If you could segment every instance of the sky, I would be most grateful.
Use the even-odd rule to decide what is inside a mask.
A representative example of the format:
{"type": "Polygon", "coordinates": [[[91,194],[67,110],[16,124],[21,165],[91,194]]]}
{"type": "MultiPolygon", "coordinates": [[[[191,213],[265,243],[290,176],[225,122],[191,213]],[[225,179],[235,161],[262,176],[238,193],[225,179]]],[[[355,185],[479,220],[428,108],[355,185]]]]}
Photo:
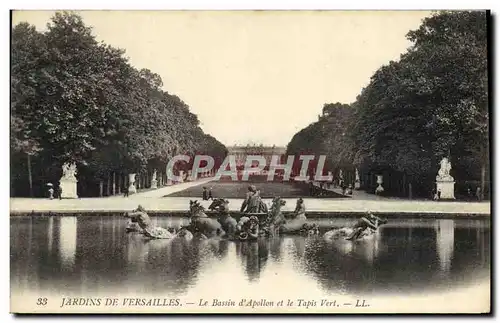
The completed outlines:
{"type": "MultiPolygon", "coordinates": [[[[91,26],[97,39],[113,46],[125,49],[132,65],[139,69],[147,68],[161,76],[165,90],[180,97],[199,118],[202,129],[226,145],[254,143],[268,145],[285,146],[296,133],[317,119],[325,103],[352,103],[377,69],[393,60],[397,60],[411,44],[405,37],[408,31],[418,28],[422,19],[430,15],[427,11],[162,11],[79,11],[87,26],[91,26]]],[[[53,11],[14,11],[12,19],[13,25],[25,20],[36,26],[39,31],[45,30],[53,11]]]]}

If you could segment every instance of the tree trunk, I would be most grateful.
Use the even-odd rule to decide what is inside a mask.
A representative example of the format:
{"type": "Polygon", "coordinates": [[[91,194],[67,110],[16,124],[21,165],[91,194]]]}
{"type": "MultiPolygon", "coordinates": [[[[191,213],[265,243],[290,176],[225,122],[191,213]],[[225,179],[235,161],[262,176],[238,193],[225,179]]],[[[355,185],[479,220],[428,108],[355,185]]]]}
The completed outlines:
{"type": "Polygon", "coordinates": [[[108,173],[107,180],[106,195],[109,196],[110,196],[110,191],[111,181],[111,177],[109,171],[108,173]]]}
{"type": "Polygon", "coordinates": [[[413,198],[412,185],[411,181],[408,185],[408,189],[409,197],[410,200],[413,198]]]}
{"type": "Polygon", "coordinates": [[[27,163],[28,171],[29,189],[29,193],[30,197],[33,197],[33,189],[32,176],[31,163],[31,159],[30,154],[27,154],[27,163]]]}
{"type": "Polygon", "coordinates": [[[122,176],[120,173],[118,176],[118,180],[117,193],[120,194],[121,194],[122,180],[122,176]]]}
{"type": "Polygon", "coordinates": [[[103,180],[100,180],[99,183],[99,196],[102,197],[103,197],[103,184],[104,186],[103,180]]]}
{"type": "Polygon", "coordinates": [[[489,152],[489,147],[488,144],[485,148],[485,146],[481,146],[481,150],[480,153],[482,161],[481,166],[481,177],[480,182],[481,196],[481,200],[483,200],[485,195],[484,195],[486,183],[486,177],[485,179],[486,171],[486,163],[488,162],[489,152]]]}
{"type": "Polygon", "coordinates": [[[480,184],[481,186],[481,200],[483,200],[485,195],[484,193],[485,191],[486,182],[485,184],[486,166],[484,162],[483,162],[481,166],[481,180],[480,184]]]}
{"type": "Polygon", "coordinates": [[[114,196],[116,193],[116,185],[115,172],[113,172],[112,181],[112,195],[114,196]]]}
{"type": "Polygon", "coordinates": [[[402,179],[400,183],[398,183],[402,185],[399,187],[401,187],[403,192],[403,196],[408,196],[410,195],[409,188],[409,184],[408,187],[408,191],[406,191],[407,187],[406,173],[403,172],[402,179]]]}

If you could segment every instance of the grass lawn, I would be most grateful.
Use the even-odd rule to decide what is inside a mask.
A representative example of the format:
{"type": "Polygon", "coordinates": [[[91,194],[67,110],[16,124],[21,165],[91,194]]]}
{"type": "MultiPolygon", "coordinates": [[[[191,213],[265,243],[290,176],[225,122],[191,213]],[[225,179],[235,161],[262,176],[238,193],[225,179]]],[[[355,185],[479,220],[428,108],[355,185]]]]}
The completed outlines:
{"type": "MultiPolygon", "coordinates": [[[[223,178],[219,181],[214,181],[198,186],[192,187],[182,191],[166,195],[170,197],[191,197],[202,198],[203,187],[212,188],[212,193],[214,198],[220,197],[227,198],[244,198],[249,185],[254,185],[261,190],[261,198],[272,198],[278,196],[285,198],[304,197],[311,197],[308,184],[303,182],[283,181],[266,181],[266,176],[251,176],[249,181],[233,181],[223,178]]],[[[334,192],[324,191],[324,195],[314,196],[318,198],[350,198],[349,196],[345,196],[334,192]]]]}

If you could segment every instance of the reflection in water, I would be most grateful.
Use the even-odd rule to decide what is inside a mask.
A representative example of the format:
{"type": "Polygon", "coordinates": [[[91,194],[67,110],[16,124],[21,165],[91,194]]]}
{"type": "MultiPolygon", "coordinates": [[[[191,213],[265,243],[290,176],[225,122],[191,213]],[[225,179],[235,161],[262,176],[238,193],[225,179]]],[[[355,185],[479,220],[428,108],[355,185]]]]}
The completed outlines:
{"type": "Polygon", "coordinates": [[[142,235],[134,234],[130,234],[127,236],[126,253],[126,261],[130,268],[130,272],[138,272],[142,271],[146,268],[147,258],[151,244],[152,243],[147,242],[142,235]]]}
{"type": "MultiPolygon", "coordinates": [[[[214,288],[230,296],[236,288],[250,294],[275,284],[284,284],[271,289],[278,296],[286,297],[292,280],[299,290],[315,288],[323,291],[356,294],[408,292],[453,285],[465,279],[472,281],[489,276],[490,229],[488,221],[446,220],[415,220],[395,221],[383,226],[371,240],[351,242],[344,240],[333,241],[320,237],[287,236],[260,239],[254,242],[238,242],[216,239],[190,241],[180,237],[169,240],[147,240],[138,233],[125,233],[127,219],[110,216],[82,216],[78,217],[11,217],[11,282],[13,289],[20,291],[48,290],[66,294],[105,294],[111,291],[138,295],[142,293],[150,295],[184,295],[193,291],[200,292],[214,288]]],[[[186,218],[154,218],[158,226],[167,227],[186,223],[186,218]]],[[[345,221],[328,220],[328,226],[342,226],[345,221]]]]}
{"type": "Polygon", "coordinates": [[[454,224],[453,220],[446,219],[442,220],[436,221],[436,247],[440,265],[441,273],[448,274],[450,270],[451,264],[451,259],[453,255],[454,243],[454,224]]]}
{"type": "Polygon", "coordinates": [[[293,244],[294,242],[295,250],[295,255],[297,260],[302,258],[304,256],[305,250],[306,241],[306,237],[301,236],[297,236],[292,239],[293,244]]]}
{"type": "Polygon", "coordinates": [[[53,222],[54,224],[54,217],[50,217],[48,220],[48,228],[47,232],[48,242],[47,247],[49,255],[50,254],[52,253],[53,237],[53,233],[54,227],[53,222]]]}
{"type": "Polygon", "coordinates": [[[241,254],[243,267],[245,268],[248,278],[250,282],[258,280],[260,273],[260,265],[258,253],[259,247],[257,241],[249,241],[247,242],[243,242],[240,244],[241,248],[241,254]]]}
{"type": "Polygon", "coordinates": [[[281,237],[272,237],[274,238],[269,238],[269,248],[271,256],[272,257],[274,261],[281,261],[282,257],[282,242],[283,238],[281,237]]]}
{"type": "Polygon", "coordinates": [[[383,235],[383,228],[379,228],[379,230],[373,234],[373,235],[357,241],[351,241],[341,238],[333,238],[329,235],[325,235],[325,241],[328,247],[336,251],[341,255],[361,259],[365,261],[370,264],[372,264],[380,251],[382,242],[381,243],[381,238],[383,235]]]}
{"type": "Polygon", "coordinates": [[[73,216],[68,217],[59,217],[59,250],[61,254],[61,261],[63,266],[67,268],[72,268],[75,263],[75,256],[77,245],[77,218],[73,216]]]}

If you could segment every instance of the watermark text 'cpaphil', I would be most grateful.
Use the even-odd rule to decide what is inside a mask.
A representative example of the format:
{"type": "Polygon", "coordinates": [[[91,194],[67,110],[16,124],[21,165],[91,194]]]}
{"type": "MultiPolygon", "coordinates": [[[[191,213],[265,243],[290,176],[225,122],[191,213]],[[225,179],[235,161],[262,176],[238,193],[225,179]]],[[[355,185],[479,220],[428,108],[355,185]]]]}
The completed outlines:
{"type": "Polygon", "coordinates": [[[234,155],[227,155],[223,162],[215,169],[216,164],[213,157],[206,155],[197,155],[193,158],[187,155],[177,155],[168,162],[166,169],[168,179],[175,181],[184,181],[183,171],[174,171],[181,168],[186,169],[186,167],[178,167],[182,164],[187,165],[192,165],[190,171],[189,180],[194,180],[206,174],[212,174],[215,180],[220,180],[222,177],[229,178],[234,181],[248,181],[251,175],[257,175],[266,176],[268,182],[278,179],[281,181],[289,181],[292,176],[294,181],[306,181],[313,179],[316,181],[332,181],[333,177],[330,173],[324,175],[324,169],[326,158],[324,155],[316,156],[314,155],[286,156],[286,160],[281,155],[273,155],[267,158],[261,155],[247,155],[244,161],[240,160],[234,155]]]}

